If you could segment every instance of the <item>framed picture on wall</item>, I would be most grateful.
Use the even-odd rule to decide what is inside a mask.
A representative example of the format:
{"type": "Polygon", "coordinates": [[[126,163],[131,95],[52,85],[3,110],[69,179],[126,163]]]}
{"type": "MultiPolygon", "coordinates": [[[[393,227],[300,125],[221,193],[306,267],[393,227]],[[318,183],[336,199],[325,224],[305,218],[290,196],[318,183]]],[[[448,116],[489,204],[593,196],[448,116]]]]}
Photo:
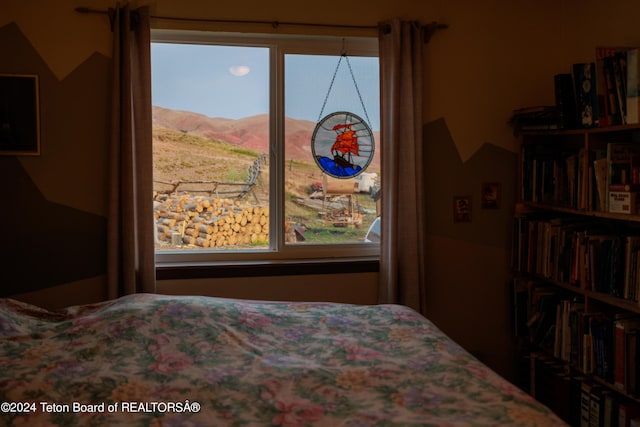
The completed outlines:
{"type": "Polygon", "coordinates": [[[40,155],[40,125],[39,102],[39,80],[37,75],[0,74],[0,155],[40,155]]]}
{"type": "Polygon", "coordinates": [[[481,189],[481,209],[498,209],[500,201],[500,184],[496,182],[489,182],[487,183],[483,183],[481,189]]]}
{"type": "Polygon", "coordinates": [[[471,222],[471,215],[472,209],[471,200],[471,196],[453,196],[453,217],[454,223],[465,222],[471,222]]]}

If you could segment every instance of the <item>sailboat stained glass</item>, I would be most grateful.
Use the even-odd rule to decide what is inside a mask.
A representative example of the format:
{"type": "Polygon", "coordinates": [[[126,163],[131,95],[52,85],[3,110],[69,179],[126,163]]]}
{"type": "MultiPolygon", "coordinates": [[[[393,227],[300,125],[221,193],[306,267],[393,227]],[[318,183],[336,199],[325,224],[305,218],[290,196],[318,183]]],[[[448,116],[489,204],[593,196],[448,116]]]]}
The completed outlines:
{"type": "Polygon", "coordinates": [[[343,179],[355,177],[364,171],[373,159],[374,151],[374,139],[371,129],[362,118],[352,112],[334,112],[321,119],[315,127],[312,137],[312,149],[314,159],[319,168],[332,177],[343,179]]]}
{"type": "Polygon", "coordinates": [[[365,171],[373,158],[375,145],[372,131],[368,124],[369,120],[365,105],[359,90],[348,56],[344,52],[339,59],[321,109],[319,118],[311,139],[311,146],[314,159],[319,168],[325,173],[335,178],[344,179],[353,178],[365,171]],[[367,119],[367,122],[359,116],[351,112],[343,111],[334,112],[322,118],[323,112],[332,89],[339,69],[343,59],[345,59],[361,105],[367,119]]]}

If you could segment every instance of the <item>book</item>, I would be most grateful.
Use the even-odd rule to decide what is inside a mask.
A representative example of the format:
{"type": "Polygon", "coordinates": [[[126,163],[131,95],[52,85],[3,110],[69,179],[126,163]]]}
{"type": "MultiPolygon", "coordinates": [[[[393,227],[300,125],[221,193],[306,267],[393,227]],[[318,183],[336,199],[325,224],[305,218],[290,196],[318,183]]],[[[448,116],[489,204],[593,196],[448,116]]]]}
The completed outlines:
{"type": "Polygon", "coordinates": [[[612,74],[617,102],[620,116],[620,124],[626,124],[626,54],[623,52],[619,52],[615,54],[615,56],[606,58],[605,61],[608,65],[608,68],[612,74]]]}
{"type": "Polygon", "coordinates": [[[580,402],[579,398],[581,391],[581,382],[576,384],[575,377],[566,371],[566,366],[556,360],[540,354],[533,357],[532,378],[533,384],[532,389],[536,399],[548,407],[562,419],[567,422],[570,422],[572,418],[572,410],[576,408],[575,403],[579,408],[580,402]],[[578,387],[576,396],[576,387],[578,387]]]}
{"type": "Polygon", "coordinates": [[[584,128],[599,127],[599,121],[598,102],[596,84],[596,74],[595,63],[592,62],[588,63],[579,63],[573,64],[573,74],[577,111],[577,121],[578,127],[584,128]]]}
{"type": "Polygon", "coordinates": [[[609,285],[605,292],[621,299],[624,291],[625,267],[624,263],[625,261],[625,251],[626,237],[619,235],[612,242],[611,250],[609,254],[609,263],[610,269],[608,272],[608,281],[609,285]]]}
{"type": "Polygon", "coordinates": [[[630,401],[625,400],[618,402],[618,427],[630,427],[631,420],[640,416],[640,408],[637,403],[634,403],[630,401]]]}
{"type": "Polygon", "coordinates": [[[581,383],[581,387],[580,414],[581,414],[580,421],[580,427],[590,427],[590,418],[591,408],[590,406],[591,390],[593,386],[591,382],[585,381],[581,383]]]}
{"type": "Polygon", "coordinates": [[[600,427],[603,423],[604,418],[604,414],[602,402],[603,388],[600,386],[592,386],[591,391],[589,402],[589,423],[590,427],[600,427]]]}
{"type": "Polygon", "coordinates": [[[625,391],[627,390],[627,371],[629,362],[627,359],[627,333],[640,327],[640,318],[631,318],[627,319],[619,319],[614,322],[614,360],[614,385],[618,390],[625,391]]]}
{"type": "Polygon", "coordinates": [[[580,426],[581,422],[581,404],[582,384],[588,380],[585,376],[571,375],[570,382],[570,400],[570,414],[569,425],[574,426],[580,426]]]}
{"type": "Polygon", "coordinates": [[[624,262],[625,258],[624,245],[625,244],[624,237],[618,234],[590,234],[586,243],[586,253],[585,255],[588,274],[585,285],[585,289],[617,296],[622,293],[624,286],[624,262]]]}
{"type": "Polygon", "coordinates": [[[595,160],[594,161],[594,175],[596,186],[597,194],[597,198],[598,202],[596,208],[600,211],[608,211],[607,186],[607,158],[600,158],[595,160]]]}
{"type": "Polygon", "coordinates": [[[576,124],[577,113],[576,108],[576,101],[573,80],[571,73],[562,73],[554,76],[554,91],[556,107],[558,115],[558,129],[576,129],[576,124]]]}
{"type": "Polygon", "coordinates": [[[626,388],[627,392],[633,395],[636,395],[638,391],[638,376],[639,372],[637,368],[638,356],[638,335],[640,332],[637,328],[626,333],[626,358],[627,362],[626,367],[627,368],[626,375],[626,388]]]}
{"type": "Polygon", "coordinates": [[[556,317],[554,333],[554,341],[553,354],[555,358],[561,358],[561,350],[563,334],[563,313],[567,305],[565,300],[561,300],[556,306],[556,317]]]}
{"type": "Polygon", "coordinates": [[[633,191],[640,183],[638,159],[638,151],[634,144],[624,142],[607,144],[607,191],[609,192],[608,203],[608,211],[619,213],[636,213],[636,196],[637,192],[633,191]]]}
{"type": "Polygon", "coordinates": [[[628,184],[612,184],[608,187],[610,191],[631,192],[640,192],[640,185],[638,184],[630,184],[626,183],[628,184]]]}
{"type": "Polygon", "coordinates": [[[558,305],[558,313],[556,326],[557,340],[557,348],[553,355],[565,361],[571,361],[572,350],[577,343],[572,338],[572,332],[577,328],[574,322],[577,317],[576,313],[584,310],[584,302],[582,298],[577,297],[570,299],[562,299],[558,305]]]}
{"type": "Polygon", "coordinates": [[[603,427],[612,427],[616,425],[617,419],[615,418],[617,409],[616,404],[616,397],[612,391],[603,392],[602,400],[603,412],[603,418],[602,423],[603,427]]]}
{"type": "Polygon", "coordinates": [[[629,49],[626,53],[627,73],[626,98],[626,123],[631,124],[635,124],[640,123],[640,48],[629,49]]]}
{"type": "Polygon", "coordinates": [[[555,291],[541,288],[533,290],[532,297],[532,302],[533,306],[532,313],[527,323],[530,329],[531,342],[535,345],[544,346],[546,338],[553,333],[555,343],[555,331],[556,313],[559,297],[555,291]]]}
{"type": "Polygon", "coordinates": [[[613,383],[613,330],[613,320],[605,316],[597,316],[592,318],[591,328],[592,336],[592,343],[594,359],[594,373],[602,379],[607,382],[613,383]]]}
{"type": "Polygon", "coordinates": [[[638,205],[639,200],[637,192],[623,191],[609,191],[609,212],[614,213],[635,214],[639,212],[638,205]]]}
{"type": "Polygon", "coordinates": [[[537,106],[524,107],[512,110],[514,111],[508,122],[514,129],[515,133],[525,130],[540,130],[557,129],[559,128],[558,123],[559,114],[555,105],[551,106],[537,106]]]}
{"type": "Polygon", "coordinates": [[[634,149],[631,143],[620,142],[622,143],[611,143],[607,144],[607,158],[608,170],[607,185],[608,189],[613,185],[621,185],[632,184],[631,179],[632,175],[631,170],[631,160],[634,149]]]}
{"type": "Polygon", "coordinates": [[[636,247],[633,247],[630,259],[630,276],[628,286],[628,294],[626,294],[625,298],[632,301],[638,302],[640,293],[640,248],[636,247]]]}
{"type": "Polygon", "coordinates": [[[599,125],[602,127],[621,124],[621,119],[616,92],[612,66],[610,71],[606,66],[611,66],[610,60],[605,61],[605,58],[610,58],[615,57],[617,53],[626,51],[628,47],[597,46],[595,54],[595,60],[597,77],[596,84],[596,90],[598,99],[599,111],[599,125]]]}
{"type": "Polygon", "coordinates": [[[638,272],[637,268],[638,264],[638,256],[640,252],[640,236],[634,235],[626,235],[625,258],[625,272],[623,292],[622,298],[634,301],[637,296],[637,289],[638,278],[637,276],[638,272]]]}
{"type": "Polygon", "coordinates": [[[535,106],[530,106],[517,108],[513,110],[513,115],[516,116],[521,115],[525,115],[537,113],[542,113],[555,110],[553,106],[541,105],[533,105],[535,106]]]}

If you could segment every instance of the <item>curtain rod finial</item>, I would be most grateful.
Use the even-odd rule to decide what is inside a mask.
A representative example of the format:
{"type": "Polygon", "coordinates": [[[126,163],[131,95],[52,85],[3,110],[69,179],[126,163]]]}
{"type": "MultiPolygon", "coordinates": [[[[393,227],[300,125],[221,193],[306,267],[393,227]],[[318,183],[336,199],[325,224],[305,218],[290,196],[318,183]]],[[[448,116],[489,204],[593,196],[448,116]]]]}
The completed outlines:
{"type": "Polygon", "coordinates": [[[447,25],[449,24],[439,23],[436,21],[432,21],[431,23],[427,24],[423,27],[424,29],[424,43],[428,43],[433,35],[439,30],[446,29],[450,26],[447,25]]]}
{"type": "Polygon", "coordinates": [[[101,10],[95,9],[88,7],[83,6],[79,6],[74,8],[74,9],[77,13],[88,14],[106,14],[109,13],[105,10],[101,10]]]}

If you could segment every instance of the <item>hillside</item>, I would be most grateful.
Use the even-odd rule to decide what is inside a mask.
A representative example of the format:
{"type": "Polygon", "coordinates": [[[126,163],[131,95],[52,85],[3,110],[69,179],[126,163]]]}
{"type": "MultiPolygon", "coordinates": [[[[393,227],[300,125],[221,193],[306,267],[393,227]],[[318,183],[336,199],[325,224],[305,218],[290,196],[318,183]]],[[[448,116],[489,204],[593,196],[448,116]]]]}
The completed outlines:
{"type": "MultiPolygon", "coordinates": [[[[203,207],[205,202],[209,206],[204,213],[199,209],[188,214],[207,222],[214,220],[203,215],[219,215],[218,210],[210,211],[216,203],[228,203],[217,198],[234,198],[244,186],[220,183],[242,184],[247,181],[249,168],[260,158],[263,172],[268,166],[268,118],[265,114],[237,120],[211,118],[198,114],[153,107],[153,173],[158,229],[158,248],[167,248],[177,231],[181,234],[179,242],[189,246],[210,247],[215,240],[215,247],[234,247],[239,244],[252,245],[268,238],[268,231],[246,233],[230,238],[211,235],[194,237],[183,234],[193,227],[185,222],[176,222],[176,218],[180,218],[186,214],[184,206],[203,207]],[[174,194],[176,182],[182,182],[174,194]],[[192,184],[182,184],[186,180],[192,184]]],[[[310,144],[315,123],[287,118],[285,188],[286,188],[285,211],[288,223],[304,224],[306,242],[331,242],[362,241],[366,228],[335,228],[331,211],[342,214],[351,204],[350,199],[337,200],[338,207],[318,201],[314,207],[300,201],[310,198],[310,189],[322,180],[322,173],[312,159],[310,144]]],[[[263,209],[269,202],[269,173],[260,173],[252,192],[243,194],[242,203],[249,203],[245,210],[263,209]]],[[[375,206],[368,193],[356,196],[356,211],[364,210],[359,220],[369,225],[374,218],[375,206]]]]}
{"type": "MultiPolygon", "coordinates": [[[[192,112],[172,110],[160,107],[153,106],[153,123],[154,127],[167,129],[188,135],[227,142],[239,147],[263,153],[268,153],[269,139],[269,116],[265,114],[247,117],[240,119],[214,118],[192,112]]],[[[312,121],[285,118],[285,152],[286,160],[293,160],[313,163],[310,141],[316,124],[312,121]]],[[[370,171],[379,172],[379,151],[377,149],[370,167],[370,171]]],[[[379,142],[379,132],[374,132],[374,138],[379,142]]]]}

